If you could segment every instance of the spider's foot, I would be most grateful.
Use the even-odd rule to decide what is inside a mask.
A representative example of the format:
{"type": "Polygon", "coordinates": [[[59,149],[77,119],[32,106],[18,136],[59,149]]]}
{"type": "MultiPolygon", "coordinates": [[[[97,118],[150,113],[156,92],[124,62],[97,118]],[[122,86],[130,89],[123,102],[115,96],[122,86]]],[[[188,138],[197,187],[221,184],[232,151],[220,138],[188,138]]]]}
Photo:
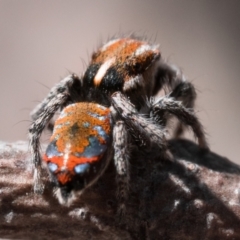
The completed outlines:
{"type": "Polygon", "coordinates": [[[41,179],[41,169],[35,169],[34,172],[34,183],[33,187],[34,193],[38,194],[42,194],[44,190],[44,185],[41,179]]]}

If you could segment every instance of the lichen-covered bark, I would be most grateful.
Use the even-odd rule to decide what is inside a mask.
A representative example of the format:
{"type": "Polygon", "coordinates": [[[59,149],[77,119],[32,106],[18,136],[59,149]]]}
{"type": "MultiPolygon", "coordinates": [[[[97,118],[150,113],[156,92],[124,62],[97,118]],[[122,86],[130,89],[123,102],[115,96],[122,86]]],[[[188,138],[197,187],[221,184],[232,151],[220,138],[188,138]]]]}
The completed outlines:
{"type": "Polygon", "coordinates": [[[34,195],[32,191],[32,176],[28,146],[24,141],[10,144],[0,143],[0,238],[23,239],[122,239],[205,239],[240,239],[240,167],[215,153],[201,151],[194,143],[184,140],[169,141],[169,147],[173,156],[171,161],[160,158],[156,151],[152,150],[147,152],[140,149],[133,149],[130,163],[131,173],[130,191],[125,222],[119,223],[116,218],[117,207],[115,175],[115,170],[112,163],[98,182],[90,188],[70,207],[66,207],[59,204],[53,194],[53,188],[45,172],[44,178],[45,190],[43,195],[34,195]]]}

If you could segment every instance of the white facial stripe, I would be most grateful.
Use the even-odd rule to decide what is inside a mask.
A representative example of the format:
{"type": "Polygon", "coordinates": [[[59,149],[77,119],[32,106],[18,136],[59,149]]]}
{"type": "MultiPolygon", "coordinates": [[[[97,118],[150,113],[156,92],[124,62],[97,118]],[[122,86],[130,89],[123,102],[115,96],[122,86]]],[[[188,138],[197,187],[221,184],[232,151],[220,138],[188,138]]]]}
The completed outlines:
{"type": "Polygon", "coordinates": [[[61,169],[61,170],[65,170],[67,168],[67,164],[69,157],[71,145],[69,142],[66,146],[65,151],[64,149],[63,161],[63,165],[61,169]]]}
{"type": "Polygon", "coordinates": [[[102,80],[102,79],[105,75],[108,69],[113,65],[115,61],[115,57],[112,58],[103,63],[99,69],[94,79],[94,84],[95,86],[99,86],[102,80]]]}

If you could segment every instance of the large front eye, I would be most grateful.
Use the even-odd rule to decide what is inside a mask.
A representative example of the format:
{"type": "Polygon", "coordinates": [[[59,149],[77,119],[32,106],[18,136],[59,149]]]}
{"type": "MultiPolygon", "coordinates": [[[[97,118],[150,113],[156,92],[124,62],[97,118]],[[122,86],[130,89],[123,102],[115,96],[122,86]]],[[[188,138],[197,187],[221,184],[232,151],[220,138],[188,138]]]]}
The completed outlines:
{"type": "Polygon", "coordinates": [[[50,162],[48,163],[48,167],[51,172],[55,172],[58,168],[58,165],[54,163],[50,162]]]}
{"type": "Polygon", "coordinates": [[[86,164],[80,164],[74,167],[74,172],[75,170],[76,174],[78,174],[82,175],[86,173],[90,170],[90,164],[88,163],[84,163],[86,164]]]}

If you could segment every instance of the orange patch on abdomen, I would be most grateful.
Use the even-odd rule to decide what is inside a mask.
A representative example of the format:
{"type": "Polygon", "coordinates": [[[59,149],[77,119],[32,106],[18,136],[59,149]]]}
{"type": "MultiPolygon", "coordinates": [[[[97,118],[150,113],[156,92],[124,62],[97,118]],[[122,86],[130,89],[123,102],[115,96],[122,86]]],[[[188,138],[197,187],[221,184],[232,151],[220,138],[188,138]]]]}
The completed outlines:
{"type": "Polygon", "coordinates": [[[56,141],[56,145],[58,152],[64,154],[66,150],[66,146],[69,146],[69,154],[74,156],[75,153],[81,154],[90,144],[89,140],[92,136],[97,139],[99,143],[103,145],[107,143],[97,130],[96,127],[100,127],[104,133],[107,138],[111,135],[110,109],[101,106],[97,104],[91,103],[78,103],[67,106],[63,111],[58,119],[56,120],[53,134],[50,141],[56,141]]]}

